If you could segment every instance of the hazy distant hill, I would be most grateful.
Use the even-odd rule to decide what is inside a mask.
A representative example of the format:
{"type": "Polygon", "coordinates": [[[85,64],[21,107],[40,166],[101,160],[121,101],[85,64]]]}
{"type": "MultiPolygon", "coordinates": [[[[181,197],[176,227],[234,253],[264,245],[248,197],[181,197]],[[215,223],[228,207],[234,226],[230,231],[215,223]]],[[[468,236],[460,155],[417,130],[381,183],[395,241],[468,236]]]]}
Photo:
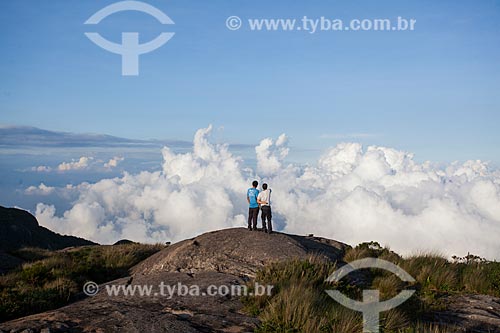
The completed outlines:
{"type": "Polygon", "coordinates": [[[160,147],[167,145],[174,147],[190,147],[192,144],[188,142],[176,140],[137,140],[118,137],[102,134],[60,132],[41,129],[35,127],[23,126],[0,126],[0,147],[14,148],[17,147],[160,147]]]}

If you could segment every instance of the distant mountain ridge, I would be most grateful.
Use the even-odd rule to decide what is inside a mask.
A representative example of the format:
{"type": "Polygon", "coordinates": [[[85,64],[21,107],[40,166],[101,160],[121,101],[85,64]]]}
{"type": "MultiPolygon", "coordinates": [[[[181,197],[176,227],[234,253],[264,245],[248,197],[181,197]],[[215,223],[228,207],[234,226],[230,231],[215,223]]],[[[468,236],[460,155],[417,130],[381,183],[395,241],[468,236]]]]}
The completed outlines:
{"type": "Polygon", "coordinates": [[[0,251],[7,252],[16,250],[23,247],[36,247],[51,250],[56,250],[74,246],[99,245],[95,243],[75,236],[63,236],[39,225],[35,217],[27,211],[15,208],[7,208],[0,206],[0,251]]]}
{"type": "MultiPolygon", "coordinates": [[[[113,148],[117,147],[126,148],[160,148],[164,146],[182,149],[187,148],[191,148],[193,144],[189,141],[161,139],[131,139],[104,134],[88,133],[75,133],[58,131],[54,131],[28,126],[10,126],[0,125],[0,148],[44,147],[51,148],[78,147],[92,147],[113,148]]],[[[232,143],[228,146],[235,149],[253,149],[255,144],[232,143]]]]}
{"type": "Polygon", "coordinates": [[[160,147],[167,145],[178,147],[189,147],[192,145],[190,142],[178,140],[141,140],[124,138],[103,134],[81,133],[76,133],[53,131],[27,126],[0,126],[0,147],[28,147],[32,146],[37,147],[160,147]]]}

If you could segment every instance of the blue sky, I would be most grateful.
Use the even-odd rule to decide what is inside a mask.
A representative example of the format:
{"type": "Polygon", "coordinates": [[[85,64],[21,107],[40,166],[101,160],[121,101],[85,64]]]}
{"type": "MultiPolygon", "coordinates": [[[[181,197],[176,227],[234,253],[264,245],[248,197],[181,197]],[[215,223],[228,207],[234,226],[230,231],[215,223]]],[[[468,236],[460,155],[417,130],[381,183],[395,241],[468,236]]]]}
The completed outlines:
{"type": "Polygon", "coordinates": [[[313,6],[310,1],[147,1],[171,17],[176,25],[163,26],[147,15],[135,12],[122,12],[109,17],[97,26],[90,27],[83,24],[94,12],[115,1],[21,0],[5,0],[0,3],[0,45],[0,124],[27,125],[51,130],[102,133],[136,139],[148,138],[190,140],[195,130],[211,123],[217,128],[223,127],[216,140],[238,143],[256,143],[264,136],[275,137],[284,131],[290,136],[292,147],[322,150],[341,141],[357,141],[367,144],[383,145],[414,152],[419,160],[443,161],[481,159],[499,163],[500,130],[500,1],[315,1],[313,6]],[[238,15],[244,20],[251,18],[279,18],[324,17],[348,20],[354,18],[394,18],[400,16],[417,19],[416,31],[390,32],[254,32],[245,27],[237,31],[228,31],[224,22],[229,15],[238,15]],[[176,32],[174,38],[158,50],[140,57],[140,76],[122,77],[120,56],[104,51],[87,39],[83,33],[90,30],[100,32],[104,37],[117,42],[124,31],[140,31],[142,42],[149,41],[163,31],[176,32]]]}

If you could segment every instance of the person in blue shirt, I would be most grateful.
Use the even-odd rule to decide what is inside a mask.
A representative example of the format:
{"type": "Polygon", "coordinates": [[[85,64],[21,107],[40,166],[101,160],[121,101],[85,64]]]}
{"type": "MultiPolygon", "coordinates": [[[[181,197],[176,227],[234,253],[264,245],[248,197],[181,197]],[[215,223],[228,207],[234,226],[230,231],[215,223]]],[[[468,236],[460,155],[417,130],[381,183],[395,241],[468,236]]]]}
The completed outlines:
{"type": "Polygon", "coordinates": [[[257,199],[257,198],[259,194],[259,190],[257,189],[258,183],[255,179],[252,184],[253,187],[248,189],[247,192],[247,201],[249,205],[248,225],[248,229],[251,231],[253,230],[257,230],[257,220],[259,212],[259,205],[257,199]]]}

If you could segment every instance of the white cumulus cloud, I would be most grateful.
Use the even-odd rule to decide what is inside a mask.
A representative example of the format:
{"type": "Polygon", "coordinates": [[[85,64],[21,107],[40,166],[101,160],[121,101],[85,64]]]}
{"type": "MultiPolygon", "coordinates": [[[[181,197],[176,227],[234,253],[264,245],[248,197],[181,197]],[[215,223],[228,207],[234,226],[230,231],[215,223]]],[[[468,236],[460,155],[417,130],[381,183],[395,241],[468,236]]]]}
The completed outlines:
{"type": "Polygon", "coordinates": [[[32,195],[47,195],[52,194],[55,190],[55,188],[53,187],[47,186],[43,183],[40,183],[39,187],[33,186],[28,187],[25,191],[25,194],[32,195]]]}
{"type": "Polygon", "coordinates": [[[82,156],[81,158],[77,160],[73,160],[70,162],[64,162],[58,165],[57,169],[60,171],[64,171],[79,170],[87,169],[89,167],[89,163],[94,159],[91,157],[82,156]]]}
{"type": "Polygon", "coordinates": [[[289,148],[287,147],[288,139],[285,134],[281,134],[275,142],[270,138],[263,139],[260,143],[255,149],[257,160],[257,171],[264,175],[271,175],[277,173],[282,167],[282,161],[285,159],[289,152],[289,148]]]}
{"type": "Polygon", "coordinates": [[[52,168],[48,166],[36,166],[31,168],[31,171],[40,172],[48,172],[52,171],[52,168]]]}
{"type": "Polygon", "coordinates": [[[110,169],[117,167],[118,164],[124,160],[124,159],[125,158],[116,156],[112,158],[107,162],[103,164],[104,167],[110,169]]]}

